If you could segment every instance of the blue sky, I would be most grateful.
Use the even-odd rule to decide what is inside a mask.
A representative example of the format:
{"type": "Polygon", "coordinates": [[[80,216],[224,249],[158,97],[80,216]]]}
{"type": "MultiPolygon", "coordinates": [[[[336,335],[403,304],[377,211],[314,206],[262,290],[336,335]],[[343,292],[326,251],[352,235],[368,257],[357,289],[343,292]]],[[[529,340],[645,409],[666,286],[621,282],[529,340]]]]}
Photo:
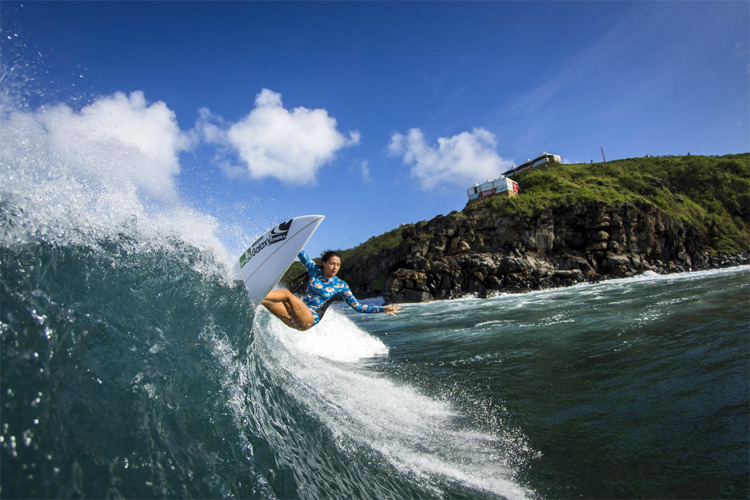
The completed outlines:
{"type": "Polygon", "coordinates": [[[360,2],[1,2],[3,82],[5,123],[21,123],[19,115],[41,125],[34,130],[61,151],[74,149],[87,174],[112,187],[132,182],[136,189],[130,194],[149,206],[175,201],[215,220],[217,236],[234,250],[236,237],[253,237],[263,228],[297,215],[319,213],[328,217],[307,247],[314,256],[326,249],[347,249],[403,223],[429,219],[465,207],[467,188],[547,150],[570,162],[601,161],[601,146],[609,159],[659,155],[742,153],[750,150],[749,79],[750,4],[744,1],[360,2]]]}

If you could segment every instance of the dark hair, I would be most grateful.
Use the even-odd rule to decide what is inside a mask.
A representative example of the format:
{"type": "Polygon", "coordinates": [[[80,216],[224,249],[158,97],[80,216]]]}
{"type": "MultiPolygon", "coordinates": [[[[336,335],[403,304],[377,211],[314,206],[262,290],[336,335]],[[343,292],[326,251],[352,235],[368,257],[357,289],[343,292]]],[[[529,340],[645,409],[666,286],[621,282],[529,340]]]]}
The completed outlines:
{"type": "MultiPolygon", "coordinates": [[[[305,295],[307,283],[309,282],[310,277],[309,272],[305,271],[296,277],[289,280],[286,284],[288,289],[297,295],[305,295]]],[[[329,261],[333,257],[337,257],[341,258],[337,252],[328,250],[321,257],[321,262],[318,266],[322,271],[322,263],[329,261]]],[[[333,295],[335,296],[327,302],[320,308],[319,313],[321,319],[326,309],[330,303],[337,295],[333,295]]]]}
{"type": "Polygon", "coordinates": [[[337,257],[341,258],[339,254],[337,252],[328,250],[330,251],[325,252],[321,258],[322,262],[326,262],[329,261],[331,257],[337,257]]]}

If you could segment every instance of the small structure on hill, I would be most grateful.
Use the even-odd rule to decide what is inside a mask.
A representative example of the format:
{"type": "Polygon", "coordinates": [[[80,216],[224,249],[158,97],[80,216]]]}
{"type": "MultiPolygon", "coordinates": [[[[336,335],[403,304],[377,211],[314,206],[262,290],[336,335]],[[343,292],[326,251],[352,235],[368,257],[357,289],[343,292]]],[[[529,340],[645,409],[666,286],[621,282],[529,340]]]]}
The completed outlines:
{"type": "Polygon", "coordinates": [[[470,202],[490,196],[499,195],[509,197],[514,197],[518,195],[519,191],[519,184],[513,180],[503,175],[493,180],[488,180],[482,184],[476,184],[468,189],[467,190],[467,194],[470,202]]]}
{"type": "Polygon", "coordinates": [[[533,160],[529,159],[522,164],[507,171],[499,177],[493,180],[488,180],[482,184],[476,184],[467,190],[467,194],[470,202],[490,196],[499,195],[509,197],[516,197],[520,191],[518,183],[508,177],[535,167],[547,164],[558,164],[562,163],[560,156],[544,152],[533,160]]]}
{"type": "Polygon", "coordinates": [[[540,156],[532,160],[528,159],[524,163],[505,172],[505,176],[510,176],[532,168],[546,164],[562,163],[560,156],[543,152],[540,156]]]}

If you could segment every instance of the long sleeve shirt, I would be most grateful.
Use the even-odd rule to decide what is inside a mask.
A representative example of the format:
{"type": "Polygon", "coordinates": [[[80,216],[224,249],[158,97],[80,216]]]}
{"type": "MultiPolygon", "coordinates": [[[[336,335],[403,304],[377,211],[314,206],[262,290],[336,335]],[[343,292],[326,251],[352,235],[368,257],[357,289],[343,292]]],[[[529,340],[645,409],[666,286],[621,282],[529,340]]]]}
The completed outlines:
{"type": "Polygon", "coordinates": [[[320,267],[302,250],[299,254],[298,257],[307,270],[309,278],[305,294],[303,300],[315,317],[316,323],[319,321],[318,310],[322,305],[336,294],[340,294],[346,303],[355,310],[362,313],[379,313],[384,312],[384,308],[379,306],[372,306],[364,304],[358,301],[351,291],[347,283],[336,276],[328,278],[324,275],[320,267]]]}

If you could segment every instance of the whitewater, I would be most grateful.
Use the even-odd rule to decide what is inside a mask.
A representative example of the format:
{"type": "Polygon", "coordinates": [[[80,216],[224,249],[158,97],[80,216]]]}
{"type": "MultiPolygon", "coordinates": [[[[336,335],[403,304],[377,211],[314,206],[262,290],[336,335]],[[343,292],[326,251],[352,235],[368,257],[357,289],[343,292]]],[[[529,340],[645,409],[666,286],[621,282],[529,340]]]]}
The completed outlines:
{"type": "Polygon", "coordinates": [[[63,104],[35,110],[3,97],[0,160],[0,496],[6,498],[621,498],[629,497],[746,498],[748,494],[750,395],[750,267],[664,276],[652,275],[525,294],[405,305],[400,316],[360,315],[335,307],[309,332],[295,332],[250,303],[243,286],[230,270],[241,249],[277,221],[263,220],[246,206],[227,219],[206,215],[184,203],[174,185],[177,161],[141,132],[140,119],[170,131],[175,122],[166,107],[135,94],[104,97],[78,111],[63,104]],[[107,116],[128,112],[132,122],[107,124],[107,116]]]}

